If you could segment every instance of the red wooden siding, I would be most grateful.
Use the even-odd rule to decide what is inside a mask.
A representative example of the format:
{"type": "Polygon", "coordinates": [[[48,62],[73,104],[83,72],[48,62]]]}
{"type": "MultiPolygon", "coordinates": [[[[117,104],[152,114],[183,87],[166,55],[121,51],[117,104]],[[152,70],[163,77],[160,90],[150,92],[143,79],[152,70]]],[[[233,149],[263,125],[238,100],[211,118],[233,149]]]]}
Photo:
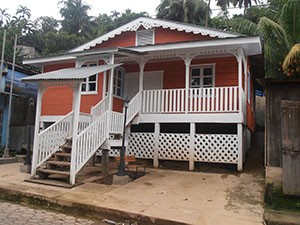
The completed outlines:
{"type": "Polygon", "coordinates": [[[203,36],[198,34],[188,33],[181,31],[166,29],[160,28],[156,28],[155,31],[155,43],[157,44],[166,43],[170,43],[188,41],[207,40],[212,39],[214,39],[209,36],[203,36]]]}
{"type": "Polygon", "coordinates": [[[106,41],[102,42],[102,43],[95,46],[94,48],[100,48],[117,47],[124,47],[135,46],[136,34],[136,32],[124,32],[119,35],[115,36],[113,39],[109,39],[106,41]]]}
{"type": "MultiPolygon", "coordinates": [[[[43,96],[42,107],[42,115],[64,115],[68,113],[72,110],[73,90],[66,86],[56,86],[54,87],[49,87],[45,92],[43,96]]],[[[81,105],[80,110],[81,112],[90,113],[91,106],[95,105],[101,100],[102,96],[103,79],[103,75],[99,73],[98,78],[98,94],[90,94],[82,95],[81,100],[81,105]]],[[[47,72],[60,69],[74,67],[74,63],[68,63],[70,64],[47,65],[44,67],[44,71],[47,72]]]]}
{"type": "MultiPolygon", "coordinates": [[[[208,36],[198,35],[200,34],[186,33],[185,31],[169,30],[171,29],[156,28],[155,31],[155,44],[170,43],[188,41],[207,40],[212,39],[214,39],[208,36]]],[[[124,32],[119,35],[115,36],[115,37],[96,45],[96,46],[91,48],[100,48],[117,47],[115,46],[124,47],[131,47],[136,45],[136,32],[134,31],[127,31],[129,32],[124,32]]]]}

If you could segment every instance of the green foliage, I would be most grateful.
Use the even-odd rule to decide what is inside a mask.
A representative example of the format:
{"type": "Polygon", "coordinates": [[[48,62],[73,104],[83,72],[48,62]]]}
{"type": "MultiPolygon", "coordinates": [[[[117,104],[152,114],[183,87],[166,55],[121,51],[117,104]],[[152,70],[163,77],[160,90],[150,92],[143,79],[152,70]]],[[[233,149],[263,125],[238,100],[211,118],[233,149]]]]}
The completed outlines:
{"type": "Polygon", "coordinates": [[[207,3],[202,0],[162,0],[160,4],[157,8],[157,18],[172,20],[182,22],[192,23],[193,24],[204,25],[208,10],[210,15],[210,10],[207,4],[207,3]]]}
{"type": "Polygon", "coordinates": [[[279,79],[292,77],[290,72],[298,68],[298,65],[287,65],[283,69],[281,64],[285,59],[287,57],[294,59],[288,62],[293,63],[299,59],[298,51],[291,51],[293,46],[297,44],[300,40],[300,1],[288,0],[288,1],[276,3],[275,5],[271,5],[266,9],[261,9],[256,11],[254,16],[251,14],[247,14],[247,16],[239,18],[234,18],[229,22],[233,30],[244,34],[253,35],[260,35],[264,44],[264,52],[266,63],[266,78],[275,78],[279,79]],[[292,68],[288,73],[287,68],[292,68]],[[296,54],[298,55],[291,55],[296,54]]]}

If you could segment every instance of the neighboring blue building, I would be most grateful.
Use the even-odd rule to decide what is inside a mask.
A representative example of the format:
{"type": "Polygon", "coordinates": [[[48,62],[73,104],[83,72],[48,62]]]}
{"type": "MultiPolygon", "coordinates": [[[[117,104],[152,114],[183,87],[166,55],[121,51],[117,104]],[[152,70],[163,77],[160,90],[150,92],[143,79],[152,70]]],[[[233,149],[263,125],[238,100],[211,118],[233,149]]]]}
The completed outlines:
{"type": "MultiPolygon", "coordinates": [[[[35,124],[28,124],[28,115],[27,117],[28,109],[28,104],[30,97],[36,99],[37,89],[38,88],[37,84],[33,84],[21,82],[21,79],[28,76],[36,74],[35,72],[27,68],[22,65],[16,65],[15,67],[13,85],[13,91],[12,106],[11,115],[9,148],[12,149],[19,150],[22,146],[22,145],[27,143],[28,128],[26,131],[26,126],[30,125],[31,126],[35,124]]],[[[8,62],[5,62],[3,68],[3,75],[0,81],[0,143],[1,147],[6,146],[7,128],[8,119],[9,99],[10,87],[12,76],[12,64],[8,62]]]]}

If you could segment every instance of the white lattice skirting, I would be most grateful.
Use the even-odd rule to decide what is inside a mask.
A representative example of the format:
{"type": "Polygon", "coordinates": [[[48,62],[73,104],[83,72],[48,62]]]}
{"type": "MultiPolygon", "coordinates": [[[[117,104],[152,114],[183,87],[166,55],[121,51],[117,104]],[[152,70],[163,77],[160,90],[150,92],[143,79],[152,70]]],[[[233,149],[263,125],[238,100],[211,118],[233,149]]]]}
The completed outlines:
{"type": "Polygon", "coordinates": [[[129,155],[134,155],[136,158],[153,159],[154,155],[154,134],[152,133],[131,133],[129,138],[129,142],[128,151],[127,151],[129,155]]]}
{"type": "Polygon", "coordinates": [[[231,135],[221,134],[222,135],[213,134],[207,135],[203,134],[199,135],[195,134],[194,157],[194,161],[208,162],[231,163],[238,163],[238,140],[237,135],[231,135]]]}
{"type": "MultiPolygon", "coordinates": [[[[121,152],[117,149],[110,149],[109,152],[109,157],[112,157],[119,156],[119,152],[121,152]]],[[[98,156],[102,156],[102,151],[101,150],[97,150],[96,155],[98,156]]]]}
{"type": "MultiPolygon", "coordinates": [[[[205,162],[230,163],[238,163],[238,136],[234,134],[195,134],[192,139],[190,134],[179,134],[161,133],[159,136],[157,154],[158,152],[158,159],[167,160],[175,160],[188,161],[190,153],[194,161],[205,162]],[[189,152],[191,148],[191,153],[189,152]]],[[[153,159],[155,142],[153,133],[130,133],[128,154],[133,155],[138,158],[153,159]]]]}
{"type": "Polygon", "coordinates": [[[163,133],[159,134],[159,144],[158,157],[159,159],[172,160],[188,160],[189,158],[189,149],[190,135],[188,134],[172,134],[163,133]]]}

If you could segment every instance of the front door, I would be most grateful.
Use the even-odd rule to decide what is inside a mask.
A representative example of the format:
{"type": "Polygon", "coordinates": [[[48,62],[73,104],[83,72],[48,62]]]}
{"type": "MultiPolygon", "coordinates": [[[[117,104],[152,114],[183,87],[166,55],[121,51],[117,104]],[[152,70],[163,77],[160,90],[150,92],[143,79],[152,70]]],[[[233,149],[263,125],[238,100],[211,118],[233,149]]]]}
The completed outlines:
{"type": "Polygon", "coordinates": [[[283,193],[289,195],[300,195],[300,101],[281,101],[282,123],[282,149],[283,171],[283,193]]]}
{"type": "MultiPolygon", "coordinates": [[[[144,76],[143,89],[146,90],[153,90],[162,89],[163,87],[163,71],[147,71],[149,72],[144,72],[144,76]]],[[[139,73],[126,73],[125,76],[124,95],[125,99],[127,97],[129,100],[133,98],[137,93],[139,88],[139,73]]]]}

